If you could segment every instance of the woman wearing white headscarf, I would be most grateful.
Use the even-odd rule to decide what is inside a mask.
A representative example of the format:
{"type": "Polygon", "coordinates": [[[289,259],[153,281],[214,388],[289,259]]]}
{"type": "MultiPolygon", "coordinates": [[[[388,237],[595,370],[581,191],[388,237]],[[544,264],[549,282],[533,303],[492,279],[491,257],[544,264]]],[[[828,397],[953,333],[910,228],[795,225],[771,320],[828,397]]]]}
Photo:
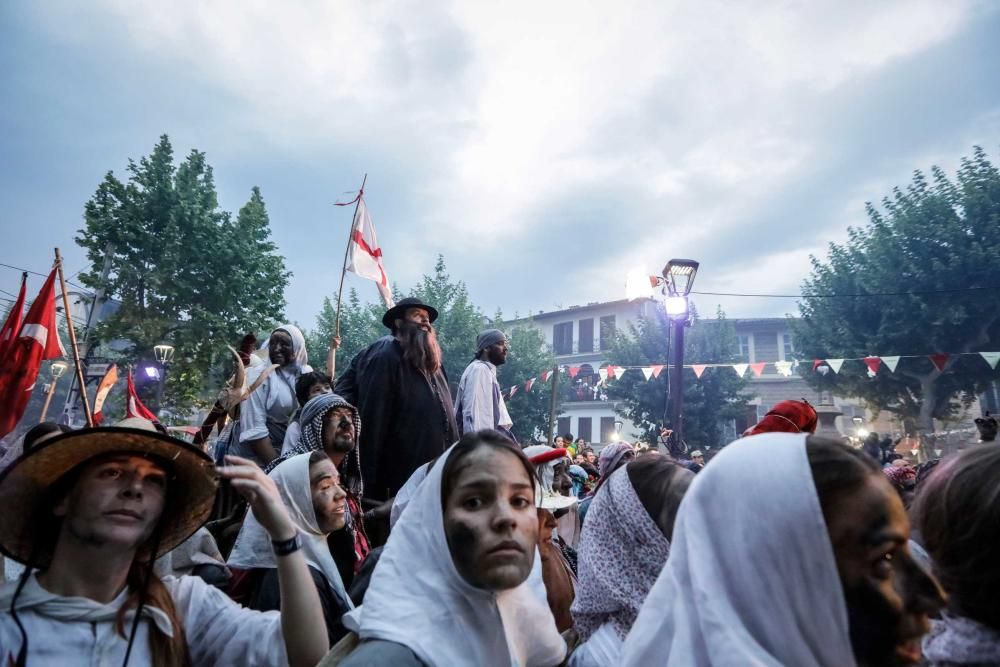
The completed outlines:
{"type": "Polygon", "coordinates": [[[376,569],[362,606],[345,616],[345,623],[359,634],[361,645],[342,663],[342,667],[383,664],[405,667],[415,666],[494,665],[531,667],[561,664],[566,648],[546,604],[537,551],[537,518],[534,506],[533,471],[519,448],[495,431],[480,431],[467,435],[437,459],[396,524],[376,569]]]}
{"type": "Polygon", "coordinates": [[[919,638],[928,628],[928,616],[942,601],[932,579],[915,564],[906,546],[910,528],[902,503],[875,463],[862,453],[830,440],[799,434],[771,433],[744,438],[728,446],[695,478],[678,511],[669,558],[622,647],[622,665],[648,667],[653,665],[842,667],[915,664],[919,659],[919,638]]]}
{"type": "MultiPolygon", "coordinates": [[[[276,485],[292,521],[300,531],[301,548],[318,591],[331,643],[336,642],[345,632],[341,623],[341,615],[353,607],[327,543],[328,534],[344,526],[346,494],[339,488],[337,470],[321,451],[296,455],[285,460],[269,473],[276,485]]],[[[277,577],[277,565],[268,534],[251,513],[245,520],[228,563],[231,567],[249,570],[262,570],[255,579],[248,606],[263,611],[279,609],[280,595],[277,577]]]]}
{"type": "Polygon", "coordinates": [[[271,365],[278,366],[270,373],[270,365],[264,364],[248,369],[246,382],[249,387],[264,373],[269,373],[263,383],[242,403],[238,433],[234,433],[229,453],[251,459],[263,468],[278,456],[289,423],[298,406],[295,388],[296,380],[302,372],[310,370],[304,336],[295,325],[285,324],[273,331],[261,350],[266,350],[271,365]]]}

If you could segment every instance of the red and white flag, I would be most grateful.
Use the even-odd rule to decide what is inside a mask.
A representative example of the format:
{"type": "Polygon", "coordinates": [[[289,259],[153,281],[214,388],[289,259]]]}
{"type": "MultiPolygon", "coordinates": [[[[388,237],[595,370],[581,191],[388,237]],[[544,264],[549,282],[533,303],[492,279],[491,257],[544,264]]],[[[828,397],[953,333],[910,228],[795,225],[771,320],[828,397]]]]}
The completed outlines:
{"type": "Polygon", "coordinates": [[[22,321],[23,307],[25,302],[27,274],[25,271],[22,276],[22,280],[20,290],[17,299],[10,310],[7,318],[2,328],[0,328],[0,364],[10,348],[12,342],[20,330],[22,321]]]}
{"type": "Polygon", "coordinates": [[[353,223],[346,270],[353,272],[357,275],[374,281],[387,308],[391,308],[395,305],[391,293],[387,276],[383,263],[382,251],[378,244],[376,232],[362,193],[358,199],[358,204],[353,223]]]}
{"type": "Polygon", "coordinates": [[[58,335],[56,320],[55,280],[57,269],[53,268],[38,296],[32,304],[0,367],[0,437],[13,431],[24,412],[30,399],[42,361],[62,357],[66,354],[58,335]]]}
{"type": "Polygon", "coordinates": [[[126,418],[139,418],[147,420],[155,424],[159,421],[155,414],[151,411],[142,403],[137,394],[135,389],[131,370],[130,369],[127,380],[127,393],[126,418]]]}
{"type": "Polygon", "coordinates": [[[93,419],[95,425],[100,425],[103,420],[103,407],[108,395],[118,380],[117,364],[111,364],[107,371],[98,385],[94,400],[93,419]]]}

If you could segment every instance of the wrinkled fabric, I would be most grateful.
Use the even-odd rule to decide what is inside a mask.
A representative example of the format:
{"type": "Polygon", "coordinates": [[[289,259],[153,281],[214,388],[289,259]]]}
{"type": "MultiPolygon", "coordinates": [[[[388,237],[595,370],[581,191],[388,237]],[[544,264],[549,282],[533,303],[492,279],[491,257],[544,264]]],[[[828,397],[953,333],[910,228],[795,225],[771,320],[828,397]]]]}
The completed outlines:
{"type": "Polygon", "coordinates": [[[619,638],[624,640],[669,556],[670,544],[642,504],[629,479],[627,469],[623,467],[614,472],[593,499],[578,551],[579,579],[575,601],[571,609],[575,625],[581,641],[585,641],[604,624],[610,624],[619,638]]]}
{"type": "Polygon", "coordinates": [[[212,534],[203,526],[187,539],[172,550],[159,557],[155,562],[154,571],[161,578],[168,575],[179,576],[190,574],[197,566],[206,565],[214,565],[224,568],[228,572],[225,561],[212,534]]]}
{"type": "Polygon", "coordinates": [[[736,441],[724,448],[694,480],[679,507],[669,558],[640,611],[622,649],[622,665],[647,667],[658,665],[693,667],[746,666],[855,667],[849,635],[847,609],[833,551],[806,455],[805,435],[770,433],[736,441]]]}
{"type": "Polygon", "coordinates": [[[497,378],[497,367],[488,361],[474,359],[464,371],[459,383],[456,399],[456,420],[462,434],[487,429],[509,431],[513,424],[503,399],[497,378]]]}
{"type": "Polygon", "coordinates": [[[598,470],[601,477],[605,477],[617,468],[623,457],[625,457],[629,452],[633,452],[632,446],[626,442],[617,442],[605,446],[601,451],[598,458],[598,470]]]}
{"type": "Polygon", "coordinates": [[[932,631],[924,637],[922,644],[924,660],[932,667],[949,667],[963,665],[1000,665],[1000,632],[966,617],[957,616],[945,611],[940,620],[932,620],[932,631]]]}
{"type": "Polygon", "coordinates": [[[516,588],[496,593],[470,586],[457,572],[445,536],[442,503],[442,471],[453,446],[434,463],[393,530],[377,565],[362,606],[345,615],[345,623],[359,634],[361,641],[377,639],[404,645],[415,653],[421,661],[431,666],[480,665],[553,666],[563,661],[566,648],[546,605],[539,558],[537,553],[528,579],[516,588]]]}
{"type": "Polygon", "coordinates": [[[884,468],[883,472],[891,484],[898,492],[902,492],[906,490],[912,490],[915,484],[917,472],[914,468],[908,466],[904,467],[892,466],[894,467],[884,468]]]}
{"type": "Polygon", "coordinates": [[[775,405],[765,416],[761,421],[744,432],[744,437],[763,433],[774,432],[797,433],[815,433],[818,423],[818,416],[815,410],[809,403],[804,401],[786,400],[775,405]]]}

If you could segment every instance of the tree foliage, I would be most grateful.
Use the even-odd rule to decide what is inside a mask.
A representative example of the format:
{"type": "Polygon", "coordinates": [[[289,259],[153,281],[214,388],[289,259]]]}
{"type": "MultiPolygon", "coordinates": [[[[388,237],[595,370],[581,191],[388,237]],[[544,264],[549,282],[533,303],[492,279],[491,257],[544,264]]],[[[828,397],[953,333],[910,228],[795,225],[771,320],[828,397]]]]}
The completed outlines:
{"type": "MultiPolygon", "coordinates": [[[[690,369],[684,369],[684,393],[683,410],[684,440],[691,449],[725,445],[723,423],[737,417],[746,410],[747,398],[743,393],[747,381],[739,377],[728,368],[712,368],[706,370],[699,380],[690,369]]],[[[665,368],[658,377],[647,381],[641,373],[631,372],[609,382],[608,394],[611,399],[620,402],[618,411],[642,430],[644,439],[654,443],[664,420],[669,371],[665,368]]],[[[617,334],[609,355],[612,364],[623,366],[667,365],[669,357],[668,333],[669,323],[661,308],[654,316],[641,318],[626,331],[617,334]]],[[[685,337],[685,363],[737,363],[737,341],[734,327],[719,309],[714,320],[703,320],[695,315],[685,337]]]]}
{"type": "MultiPolygon", "coordinates": [[[[802,319],[795,326],[798,347],[807,357],[816,359],[992,351],[1000,348],[1000,313],[993,304],[1000,284],[1000,234],[1000,173],[978,146],[971,157],[963,159],[954,182],[940,168],[932,167],[930,179],[917,170],[906,189],[894,188],[890,197],[883,198],[882,211],[867,203],[868,225],[850,229],[846,244],[831,244],[826,262],[812,258],[812,273],[804,284],[805,299],[800,305],[802,319]],[[881,295],[864,298],[807,298],[811,295],[881,295]]],[[[919,430],[933,431],[933,419],[951,419],[999,375],[977,356],[955,357],[942,373],[926,358],[901,360],[894,374],[883,367],[875,378],[869,378],[866,365],[849,361],[834,378],[826,378],[835,394],[862,398],[874,410],[887,410],[919,430]]],[[[816,387],[820,379],[810,365],[803,365],[806,379],[816,387]]]]}
{"type": "Polygon", "coordinates": [[[123,361],[152,360],[152,347],[160,342],[175,345],[176,353],[165,393],[165,405],[186,408],[201,398],[206,375],[214,362],[229,363],[225,344],[233,344],[251,330],[262,336],[283,317],[284,291],[290,274],[270,237],[269,219],[260,190],[254,186],[248,200],[235,217],[219,208],[212,169],[202,152],[194,150],[175,167],[172,145],[164,134],[150,155],[128,163],[128,180],[122,181],[109,171],[85,207],[85,225],[75,241],[86,250],[92,267],[80,275],[81,282],[92,289],[98,287],[105,248],[112,248],[111,273],[106,287],[108,295],[122,302],[119,310],[96,329],[99,341],[124,341],[123,361]]]}
{"type": "Polygon", "coordinates": [[[508,391],[513,385],[519,385],[518,392],[505,402],[514,425],[512,430],[520,443],[532,443],[537,436],[547,440],[551,405],[551,379],[544,383],[539,375],[545,370],[555,368],[555,360],[540,330],[532,326],[508,327],[498,313],[493,326],[507,333],[510,343],[510,353],[506,363],[498,369],[498,380],[503,391],[508,391]],[[530,391],[524,389],[525,382],[532,377],[537,378],[530,391]]]}

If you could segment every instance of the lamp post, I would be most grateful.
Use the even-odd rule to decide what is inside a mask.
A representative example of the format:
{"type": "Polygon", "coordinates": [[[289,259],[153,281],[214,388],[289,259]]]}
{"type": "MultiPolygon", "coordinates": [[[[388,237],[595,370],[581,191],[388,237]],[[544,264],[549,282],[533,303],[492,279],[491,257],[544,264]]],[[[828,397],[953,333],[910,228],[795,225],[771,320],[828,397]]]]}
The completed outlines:
{"type": "Polygon", "coordinates": [[[167,377],[168,367],[174,356],[175,349],[172,345],[166,344],[157,344],[153,349],[155,358],[159,365],[161,370],[157,392],[157,414],[162,406],[162,396],[167,377]]]}
{"type": "Polygon", "coordinates": [[[50,366],[50,370],[52,381],[49,383],[39,422],[40,423],[45,421],[50,404],[55,392],[57,383],[60,377],[65,373],[69,365],[61,361],[55,361],[50,366]]]}
{"type": "Polygon", "coordinates": [[[673,331],[673,357],[669,375],[670,425],[673,431],[673,437],[670,442],[670,453],[676,456],[684,452],[682,408],[683,402],[684,328],[690,325],[690,313],[688,297],[691,291],[699,266],[697,261],[685,259],[671,259],[662,270],[664,302],[664,307],[673,331]]]}
{"type": "Polygon", "coordinates": [[[612,442],[618,442],[622,439],[620,433],[623,426],[623,422],[617,419],[614,423],[615,428],[615,432],[611,434],[610,438],[612,442]]]}

